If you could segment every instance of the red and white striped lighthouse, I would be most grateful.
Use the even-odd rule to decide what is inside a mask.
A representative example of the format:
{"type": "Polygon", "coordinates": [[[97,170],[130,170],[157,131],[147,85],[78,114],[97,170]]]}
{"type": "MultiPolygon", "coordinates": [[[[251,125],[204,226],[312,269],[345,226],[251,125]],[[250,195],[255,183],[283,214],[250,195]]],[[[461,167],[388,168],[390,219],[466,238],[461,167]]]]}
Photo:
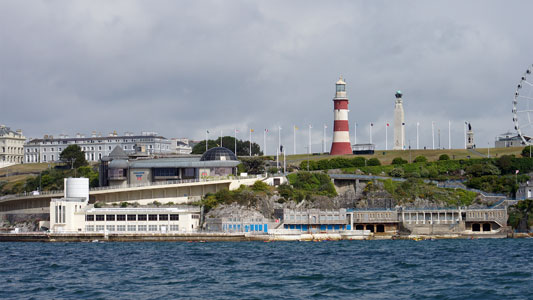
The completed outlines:
{"type": "Polygon", "coordinates": [[[334,104],[334,113],[333,140],[330,155],[337,155],[352,154],[352,150],[350,140],[348,116],[348,99],[346,95],[346,83],[341,77],[336,83],[336,94],[333,100],[334,104]]]}

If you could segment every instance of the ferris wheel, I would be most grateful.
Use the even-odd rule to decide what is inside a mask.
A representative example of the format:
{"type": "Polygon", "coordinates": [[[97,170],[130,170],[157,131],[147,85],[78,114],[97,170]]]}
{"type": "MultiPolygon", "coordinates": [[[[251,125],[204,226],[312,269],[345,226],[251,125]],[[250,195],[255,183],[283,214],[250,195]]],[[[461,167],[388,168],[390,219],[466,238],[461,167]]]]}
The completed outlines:
{"type": "Polygon", "coordinates": [[[522,76],[514,94],[513,105],[513,120],[515,127],[515,129],[522,140],[526,145],[533,145],[533,73],[532,75],[533,65],[531,65],[522,76]]]}

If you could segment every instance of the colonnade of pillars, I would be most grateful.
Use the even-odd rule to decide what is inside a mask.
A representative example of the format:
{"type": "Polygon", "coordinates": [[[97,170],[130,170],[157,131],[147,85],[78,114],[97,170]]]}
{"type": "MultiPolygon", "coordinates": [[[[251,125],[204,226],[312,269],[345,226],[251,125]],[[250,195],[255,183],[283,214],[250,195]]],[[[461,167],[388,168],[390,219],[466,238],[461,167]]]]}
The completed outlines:
{"type": "Polygon", "coordinates": [[[415,211],[416,212],[402,211],[402,217],[403,221],[409,224],[450,224],[455,223],[462,220],[461,212],[452,212],[454,211],[448,212],[447,211],[441,212],[437,212],[415,211]]]}

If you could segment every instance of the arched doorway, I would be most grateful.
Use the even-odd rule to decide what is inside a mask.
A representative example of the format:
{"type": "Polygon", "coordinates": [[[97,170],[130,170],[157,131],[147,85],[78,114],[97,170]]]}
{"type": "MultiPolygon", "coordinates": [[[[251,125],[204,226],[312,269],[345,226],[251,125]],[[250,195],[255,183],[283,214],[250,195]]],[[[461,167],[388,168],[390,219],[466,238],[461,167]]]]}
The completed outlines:
{"type": "Polygon", "coordinates": [[[481,228],[480,229],[480,224],[476,223],[475,223],[473,224],[472,225],[472,231],[474,231],[479,232],[481,228]]]}
{"type": "Polygon", "coordinates": [[[374,232],[374,225],[366,225],[366,230],[369,230],[370,232],[374,232]]]}
{"type": "Polygon", "coordinates": [[[376,227],[376,232],[385,232],[385,228],[383,224],[378,224],[376,227]]]}
{"type": "Polygon", "coordinates": [[[356,225],[356,228],[354,229],[359,230],[364,230],[364,225],[356,225]]]}
{"type": "Polygon", "coordinates": [[[482,227],[484,232],[487,231],[491,231],[491,224],[489,223],[484,223],[482,227]]]}

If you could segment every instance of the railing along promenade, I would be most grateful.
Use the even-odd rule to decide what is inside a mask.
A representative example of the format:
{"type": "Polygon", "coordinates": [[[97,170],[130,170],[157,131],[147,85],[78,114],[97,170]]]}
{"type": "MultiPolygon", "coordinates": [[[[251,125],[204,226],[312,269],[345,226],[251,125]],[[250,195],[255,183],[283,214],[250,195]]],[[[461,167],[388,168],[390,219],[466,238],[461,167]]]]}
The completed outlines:
{"type": "MultiPolygon", "coordinates": [[[[130,184],[111,186],[89,188],[89,192],[93,192],[110,190],[123,189],[145,187],[150,187],[166,185],[182,184],[220,181],[237,180],[251,179],[255,178],[259,179],[265,177],[261,175],[250,175],[248,176],[239,176],[220,178],[214,178],[186,179],[167,181],[162,181],[146,183],[130,184]]],[[[35,194],[31,192],[27,193],[22,193],[0,197],[0,200],[12,200],[12,199],[43,196],[63,194],[64,190],[53,190],[49,191],[44,191],[36,193],[35,194]]]]}

